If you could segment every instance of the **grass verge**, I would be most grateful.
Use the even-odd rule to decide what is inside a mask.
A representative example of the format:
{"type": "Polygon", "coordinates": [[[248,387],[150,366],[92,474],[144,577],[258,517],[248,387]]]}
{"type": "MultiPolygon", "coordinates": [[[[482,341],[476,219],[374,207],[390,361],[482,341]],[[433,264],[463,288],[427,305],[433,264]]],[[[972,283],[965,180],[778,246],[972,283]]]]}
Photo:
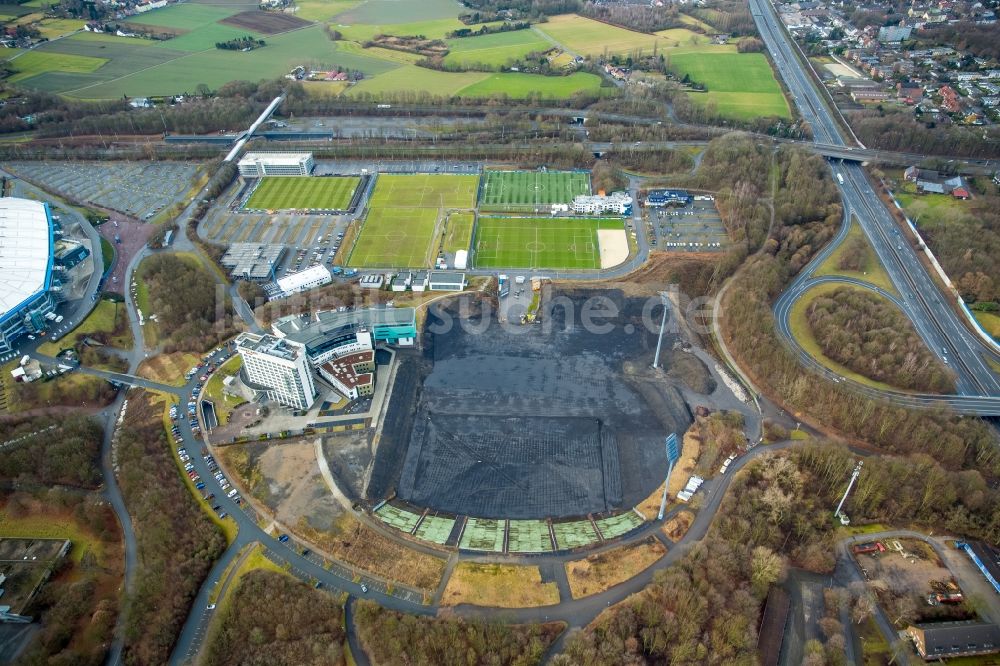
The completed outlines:
{"type": "Polygon", "coordinates": [[[642,541],[627,545],[564,564],[573,599],[577,599],[606,591],[618,584],[630,579],[649,567],[667,552],[666,547],[656,538],[650,537],[642,541]]]}
{"type": "Polygon", "coordinates": [[[878,260],[856,218],[852,216],[851,226],[847,235],[843,241],[817,269],[814,275],[821,276],[829,276],[834,275],[847,277],[867,282],[897,296],[899,295],[887,273],[878,260]],[[864,267],[860,270],[845,270],[838,267],[851,246],[862,242],[864,249],[860,258],[860,263],[864,267]]]}
{"type": "Polygon", "coordinates": [[[542,582],[539,568],[535,566],[525,566],[463,562],[457,565],[448,582],[441,601],[444,606],[467,604],[490,607],[521,608],[554,605],[560,602],[558,589],[555,582],[542,582]]]}

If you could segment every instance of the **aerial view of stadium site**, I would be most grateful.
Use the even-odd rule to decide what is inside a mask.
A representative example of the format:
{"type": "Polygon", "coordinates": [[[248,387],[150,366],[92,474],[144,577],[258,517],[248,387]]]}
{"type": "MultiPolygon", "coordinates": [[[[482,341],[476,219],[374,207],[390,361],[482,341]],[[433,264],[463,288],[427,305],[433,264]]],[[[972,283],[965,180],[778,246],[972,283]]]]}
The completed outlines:
{"type": "Polygon", "coordinates": [[[0,572],[0,664],[431,666],[559,666],[1000,664],[1000,43],[996,2],[873,3],[757,0],[138,0],[102,1],[0,0],[0,572]]]}

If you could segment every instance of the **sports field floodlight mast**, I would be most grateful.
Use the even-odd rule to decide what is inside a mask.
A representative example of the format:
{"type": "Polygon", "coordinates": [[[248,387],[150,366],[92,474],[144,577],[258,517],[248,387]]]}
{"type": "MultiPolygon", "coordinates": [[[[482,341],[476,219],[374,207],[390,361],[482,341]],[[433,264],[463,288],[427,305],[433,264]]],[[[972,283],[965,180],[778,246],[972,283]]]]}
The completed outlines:
{"type": "Polygon", "coordinates": [[[859,460],[853,471],[847,488],[834,514],[835,518],[841,516],[841,510],[853,486],[861,471],[864,462],[859,460]]]}
{"type": "Polygon", "coordinates": [[[666,453],[668,461],[668,469],[666,478],[664,484],[664,489],[658,514],[657,520],[662,520],[664,516],[667,498],[670,477],[675,464],[679,458],[679,449],[676,433],[671,433],[666,439],[666,453]]]}
{"type": "Polygon", "coordinates": [[[666,291],[662,291],[660,294],[663,306],[663,314],[654,360],[652,367],[654,369],[658,369],[663,336],[665,329],[669,307],[668,295],[666,291]]]}

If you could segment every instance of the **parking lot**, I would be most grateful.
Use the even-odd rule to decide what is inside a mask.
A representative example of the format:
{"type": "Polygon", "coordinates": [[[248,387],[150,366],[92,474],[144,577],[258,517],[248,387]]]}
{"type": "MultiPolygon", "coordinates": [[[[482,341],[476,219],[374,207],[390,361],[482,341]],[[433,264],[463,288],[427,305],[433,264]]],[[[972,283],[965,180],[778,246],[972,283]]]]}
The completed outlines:
{"type": "Polygon", "coordinates": [[[728,238],[714,201],[696,200],[685,207],[655,208],[647,209],[648,217],[651,233],[650,243],[654,248],[666,251],[683,252],[720,252],[726,249],[728,238]]]}
{"type": "Polygon", "coordinates": [[[11,162],[5,167],[26,180],[76,201],[87,202],[123,213],[137,219],[151,219],[159,211],[173,203],[194,185],[200,169],[197,163],[177,162],[26,162],[11,162]]]}

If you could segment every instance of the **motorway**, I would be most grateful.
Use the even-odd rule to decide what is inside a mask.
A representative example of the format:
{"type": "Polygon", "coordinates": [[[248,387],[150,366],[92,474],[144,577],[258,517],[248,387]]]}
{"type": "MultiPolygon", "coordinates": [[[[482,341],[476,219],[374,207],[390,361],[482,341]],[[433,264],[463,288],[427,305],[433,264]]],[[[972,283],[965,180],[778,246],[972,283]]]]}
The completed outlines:
{"type": "MultiPolygon", "coordinates": [[[[911,243],[901,235],[899,228],[872,187],[859,163],[844,161],[833,168],[844,180],[839,184],[845,208],[843,227],[837,237],[803,270],[777,304],[780,331],[790,336],[787,317],[792,301],[806,290],[816,268],[844,238],[852,216],[856,217],[893,284],[901,295],[902,306],[930,350],[948,364],[956,372],[959,400],[936,397],[936,401],[952,402],[959,411],[979,414],[1000,415],[1000,380],[985,361],[984,354],[994,354],[965,326],[925,269],[911,243]]],[[[751,10],[760,32],[802,116],[811,126],[817,143],[847,147],[836,120],[807,73],[790,38],[784,30],[768,0],[750,0],[751,10]]],[[[911,398],[879,391],[880,396],[894,401],[911,402],[911,398]]],[[[931,398],[913,398],[917,402],[925,402],[931,398]]]]}

